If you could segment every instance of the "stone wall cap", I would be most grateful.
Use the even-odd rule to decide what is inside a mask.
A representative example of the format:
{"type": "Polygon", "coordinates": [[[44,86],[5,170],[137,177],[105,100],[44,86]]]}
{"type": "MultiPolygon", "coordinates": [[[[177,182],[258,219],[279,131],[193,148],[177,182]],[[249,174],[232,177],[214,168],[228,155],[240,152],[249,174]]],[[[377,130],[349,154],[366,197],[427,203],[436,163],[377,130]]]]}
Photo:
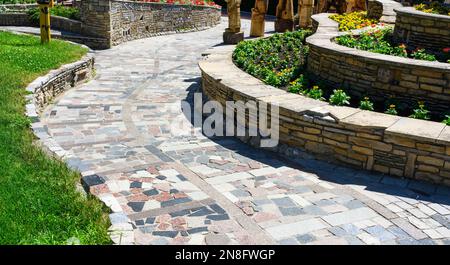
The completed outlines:
{"type": "Polygon", "coordinates": [[[340,121],[344,126],[355,126],[374,128],[384,129],[388,128],[397,122],[402,117],[381,113],[370,111],[362,110],[357,112],[352,115],[345,118],[340,121]]]}
{"type": "Polygon", "coordinates": [[[419,16],[419,17],[431,19],[436,20],[441,20],[439,21],[445,20],[450,21],[450,16],[446,15],[436,14],[423,12],[418,10],[413,7],[398,7],[400,8],[396,8],[393,10],[397,13],[410,14],[414,16],[419,16]]]}
{"type": "MultiPolygon", "coordinates": [[[[418,140],[430,142],[436,142],[440,136],[446,125],[442,123],[415,119],[403,117],[384,131],[387,134],[393,134],[398,135],[405,136],[409,138],[415,138],[418,140]]],[[[446,144],[450,144],[449,140],[446,144]]]]}

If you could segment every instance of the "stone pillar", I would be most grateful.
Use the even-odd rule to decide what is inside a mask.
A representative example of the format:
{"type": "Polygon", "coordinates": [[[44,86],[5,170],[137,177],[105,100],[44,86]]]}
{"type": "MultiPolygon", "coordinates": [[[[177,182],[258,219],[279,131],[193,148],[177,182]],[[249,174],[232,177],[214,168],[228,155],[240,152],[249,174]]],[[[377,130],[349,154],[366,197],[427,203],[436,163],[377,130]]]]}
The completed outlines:
{"type": "Polygon", "coordinates": [[[267,0],[256,0],[255,2],[255,6],[252,10],[251,23],[251,27],[250,36],[255,37],[260,37],[264,36],[265,28],[265,15],[268,9],[268,5],[269,1],[267,0]]]}
{"type": "Polygon", "coordinates": [[[302,28],[308,28],[312,26],[312,22],[311,17],[313,13],[314,0],[299,0],[298,5],[299,23],[299,27],[302,28]]]}
{"type": "Polygon", "coordinates": [[[279,0],[276,10],[276,14],[275,29],[276,32],[280,32],[293,31],[294,27],[294,16],[293,1],[291,0],[279,0]]]}
{"type": "Polygon", "coordinates": [[[228,23],[228,27],[223,34],[223,39],[224,43],[229,44],[236,44],[244,39],[244,34],[241,30],[241,25],[240,8],[241,0],[225,0],[227,4],[228,23]]]}
{"type": "Polygon", "coordinates": [[[105,39],[104,48],[109,48],[112,46],[111,37],[112,32],[111,17],[112,5],[111,0],[82,0],[80,4],[80,16],[82,24],[82,34],[85,35],[105,39]]]}

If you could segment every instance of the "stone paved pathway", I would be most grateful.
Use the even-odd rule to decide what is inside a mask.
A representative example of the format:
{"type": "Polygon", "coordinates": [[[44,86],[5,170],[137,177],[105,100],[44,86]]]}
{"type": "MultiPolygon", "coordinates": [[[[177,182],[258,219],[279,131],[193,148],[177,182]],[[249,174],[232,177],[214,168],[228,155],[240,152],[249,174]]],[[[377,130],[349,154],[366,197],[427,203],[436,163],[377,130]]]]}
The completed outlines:
{"type": "MultiPolygon", "coordinates": [[[[197,65],[203,51],[220,43],[225,23],[215,28],[201,32],[164,36],[129,42],[109,50],[96,52],[97,77],[92,81],[68,92],[44,113],[43,120],[49,133],[64,150],[63,154],[68,164],[82,172],[84,184],[90,186],[90,191],[112,208],[112,238],[118,244],[137,244],[450,244],[450,190],[418,182],[402,180],[324,163],[307,157],[292,161],[286,161],[270,153],[254,149],[232,138],[209,139],[203,136],[171,136],[170,125],[185,118],[180,109],[181,100],[192,102],[192,94],[199,89],[200,74],[197,65]]],[[[244,20],[244,28],[248,33],[249,23],[244,20]]]]}

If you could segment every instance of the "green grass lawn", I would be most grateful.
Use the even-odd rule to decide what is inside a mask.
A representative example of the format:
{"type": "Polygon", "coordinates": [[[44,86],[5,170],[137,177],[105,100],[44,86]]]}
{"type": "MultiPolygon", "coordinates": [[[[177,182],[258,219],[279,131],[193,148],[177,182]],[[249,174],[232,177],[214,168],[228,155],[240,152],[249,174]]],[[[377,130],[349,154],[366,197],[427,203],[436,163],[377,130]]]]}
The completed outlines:
{"type": "Polygon", "coordinates": [[[40,45],[40,41],[37,37],[0,32],[0,244],[65,244],[67,239],[74,237],[78,238],[82,244],[100,244],[111,243],[106,231],[109,224],[108,217],[100,202],[92,198],[85,199],[81,194],[76,191],[75,186],[79,181],[80,175],[70,169],[62,162],[51,158],[33,144],[34,137],[29,127],[30,123],[24,114],[26,85],[39,76],[45,74],[51,69],[57,68],[63,64],[75,61],[86,54],[87,50],[81,47],[60,41],[54,41],[48,45],[40,45]]]}

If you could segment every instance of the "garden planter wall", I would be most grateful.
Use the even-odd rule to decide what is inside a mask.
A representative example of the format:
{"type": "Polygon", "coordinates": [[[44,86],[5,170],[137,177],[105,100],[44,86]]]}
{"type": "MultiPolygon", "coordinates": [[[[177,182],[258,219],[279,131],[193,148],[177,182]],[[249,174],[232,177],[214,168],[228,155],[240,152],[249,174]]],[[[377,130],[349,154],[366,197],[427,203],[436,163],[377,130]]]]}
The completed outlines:
{"type": "Polygon", "coordinates": [[[158,35],[170,33],[200,30],[217,25],[220,21],[221,14],[221,10],[215,7],[203,6],[179,5],[112,0],[86,0],[81,2],[81,14],[83,25],[83,34],[103,38],[105,39],[105,49],[126,41],[158,35]]]}
{"type": "Polygon", "coordinates": [[[308,59],[308,72],[318,81],[323,81],[326,85],[336,88],[343,88],[354,97],[362,98],[366,95],[370,96],[374,101],[384,102],[392,96],[402,105],[414,106],[419,101],[424,101],[429,109],[434,113],[440,114],[448,112],[450,104],[450,63],[432,62],[379,54],[350,48],[336,44],[331,39],[339,35],[337,22],[328,18],[328,14],[313,15],[314,26],[319,25],[317,32],[306,40],[310,47],[310,53],[308,59]]]}
{"type": "Polygon", "coordinates": [[[419,11],[412,7],[396,8],[397,18],[394,33],[394,37],[397,41],[402,42],[414,47],[418,47],[441,52],[442,49],[450,46],[450,16],[426,13],[421,11],[419,11]]]}
{"type": "MultiPolygon", "coordinates": [[[[280,144],[273,150],[288,156],[297,157],[305,151],[322,159],[397,176],[418,179],[443,184],[450,186],[450,127],[440,123],[413,119],[366,111],[354,108],[332,106],[325,102],[311,99],[266,85],[261,81],[239,69],[232,61],[233,46],[215,47],[199,64],[202,74],[202,83],[203,91],[210,99],[219,101],[224,107],[227,100],[260,101],[280,107],[280,144]]],[[[258,144],[258,137],[242,137],[241,140],[247,141],[251,144],[258,144]]],[[[239,124],[248,128],[247,124],[239,124]]]]}

